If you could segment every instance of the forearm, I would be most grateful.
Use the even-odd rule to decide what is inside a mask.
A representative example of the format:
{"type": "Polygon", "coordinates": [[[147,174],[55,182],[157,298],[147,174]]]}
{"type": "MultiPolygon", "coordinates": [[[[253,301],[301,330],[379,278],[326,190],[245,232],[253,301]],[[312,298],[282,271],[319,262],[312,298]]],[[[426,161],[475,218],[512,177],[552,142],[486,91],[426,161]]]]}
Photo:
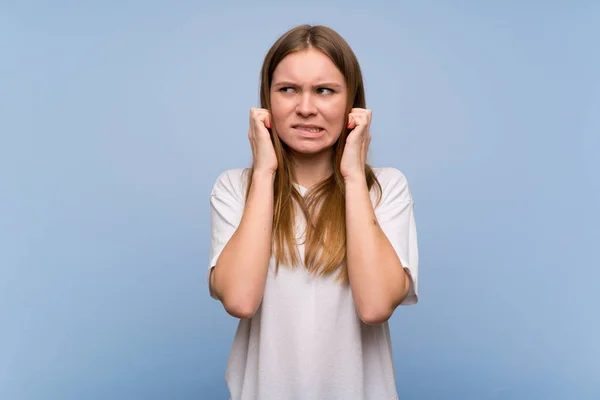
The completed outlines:
{"type": "Polygon", "coordinates": [[[388,319],[396,308],[408,294],[410,286],[409,278],[402,265],[394,249],[379,225],[372,205],[365,178],[346,181],[346,207],[347,263],[350,283],[357,311],[362,320],[366,323],[379,323],[388,319]]]}
{"type": "Polygon", "coordinates": [[[271,252],[272,223],[273,219],[273,176],[254,173],[244,212],[239,226],[223,250],[212,273],[214,292],[229,313],[237,318],[249,318],[255,313],[262,300],[271,252]]]}

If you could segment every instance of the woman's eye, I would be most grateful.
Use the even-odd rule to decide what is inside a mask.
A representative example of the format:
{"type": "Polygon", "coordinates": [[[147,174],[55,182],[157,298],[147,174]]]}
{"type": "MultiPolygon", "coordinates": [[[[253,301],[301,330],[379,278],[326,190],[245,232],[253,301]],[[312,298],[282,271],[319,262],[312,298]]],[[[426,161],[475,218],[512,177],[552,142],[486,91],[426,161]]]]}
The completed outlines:
{"type": "Polygon", "coordinates": [[[290,87],[284,87],[280,89],[281,92],[286,93],[293,93],[294,89],[290,87]]]}
{"type": "Polygon", "coordinates": [[[333,90],[328,88],[319,88],[318,91],[319,94],[329,94],[333,93],[333,90]]]}

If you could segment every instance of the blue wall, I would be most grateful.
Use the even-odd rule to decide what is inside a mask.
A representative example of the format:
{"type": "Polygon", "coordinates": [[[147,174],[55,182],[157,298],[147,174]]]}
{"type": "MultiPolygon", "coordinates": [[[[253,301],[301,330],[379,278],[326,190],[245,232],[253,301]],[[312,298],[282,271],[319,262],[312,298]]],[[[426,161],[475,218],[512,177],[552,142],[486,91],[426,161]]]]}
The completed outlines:
{"type": "Polygon", "coordinates": [[[251,2],[233,1],[203,5],[199,2],[116,1],[112,2],[38,1],[0,3],[0,399],[227,399],[224,371],[236,323],[208,294],[206,284],[209,236],[208,195],[215,178],[225,169],[250,165],[247,137],[248,108],[257,105],[259,68],[265,53],[277,36],[298,23],[323,23],[338,30],[356,51],[365,73],[368,106],[373,109],[372,164],[400,168],[409,179],[415,200],[421,253],[419,306],[398,309],[391,320],[399,391],[402,399],[600,399],[600,263],[597,250],[600,233],[600,2],[476,1],[363,2],[251,2]]]}

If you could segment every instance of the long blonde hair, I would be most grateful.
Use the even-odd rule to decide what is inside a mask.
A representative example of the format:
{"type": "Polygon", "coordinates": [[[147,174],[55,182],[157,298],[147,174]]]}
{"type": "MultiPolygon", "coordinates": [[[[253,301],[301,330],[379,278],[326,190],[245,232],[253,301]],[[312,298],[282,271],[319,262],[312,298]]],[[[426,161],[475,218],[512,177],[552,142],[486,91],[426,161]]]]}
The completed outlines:
{"type": "MultiPolygon", "coordinates": [[[[295,177],[288,147],[280,140],[273,127],[272,138],[278,162],[274,183],[273,248],[277,271],[281,263],[293,267],[300,264],[301,257],[298,253],[295,232],[296,204],[306,217],[306,236],[304,260],[305,268],[312,273],[324,276],[339,270],[336,280],[348,284],[348,274],[346,264],[346,237],[345,186],[340,170],[340,165],[348,130],[344,128],[337,142],[333,145],[333,174],[309,190],[306,197],[302,196],[294,185],[295,177]]],[[[366,108],[365,94],[361,70],[356,56],[345,40],[336,31],[324,26],[302,25],[289,30],[276,41],[265,56],[261,72],[260,95],[261,108],[271,110],[270,91],[274,71],[278,64],[291,53],[309,49],[316,49],[327,55],[342,73],[346,82],[348,94],[346,116],[354,108],[366,108]]],[[[371,167],[366,163],[366,180],[369,190],[375,185],[381,199],[381,187],[371,167]]],[[[246,199],[248,195],[252,180],[253,168],[249,169],[246,199]]],[[[344,127],[348,122],[346,117],[344,127]]]]}

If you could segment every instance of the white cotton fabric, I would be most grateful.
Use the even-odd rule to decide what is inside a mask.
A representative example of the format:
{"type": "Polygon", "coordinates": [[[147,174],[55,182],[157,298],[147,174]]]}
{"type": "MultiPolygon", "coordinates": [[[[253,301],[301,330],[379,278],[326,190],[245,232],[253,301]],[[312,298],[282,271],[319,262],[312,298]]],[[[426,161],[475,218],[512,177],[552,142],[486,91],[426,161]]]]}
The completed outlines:
{"type": "MultiPolygon", "coordinates": [[[[262,302],[253,318],[240,320],[234,339],[225,376],[231,400],[397,400],[391,338],[388,322],[368,326],[358,318],[349,284],[344,286],[334,280],[335,274],[327,278],[313,277],[302,267],[291,268],[281,265],[276,276],[273,258],[270,265],[262,302]]],[[[403,305],[415,304],[418,300],[418,250],[413,201],[405,176],[395,168],[373,168],[382,187],[382,199],[375,211],[379,223],[411,277],[411,290],[403,305]]],[[[219,255],[240,223],[244,209],[247,169],[231,169],[220,175],[211,191],[211,242],[209,270],[216,265],[219,255]]],[[[304,218],[298,217],[298,232],[303,233],[304,218]]],[[[306,188],[297,186],[302,195],[306,194],[306,188]]],[[[374,205],[377,197],[374,190],[371,197],[374,205]]],[[[302,255],[305,248],[300,244],[299,249],[302,255]]]]}

